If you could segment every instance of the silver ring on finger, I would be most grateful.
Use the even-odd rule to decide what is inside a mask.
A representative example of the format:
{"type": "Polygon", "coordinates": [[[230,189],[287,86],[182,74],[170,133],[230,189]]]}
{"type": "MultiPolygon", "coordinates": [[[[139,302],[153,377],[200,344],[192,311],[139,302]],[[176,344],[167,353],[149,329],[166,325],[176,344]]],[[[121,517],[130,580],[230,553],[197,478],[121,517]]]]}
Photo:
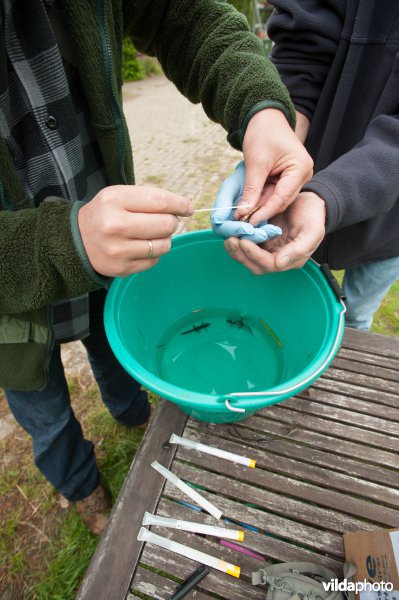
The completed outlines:
{"type": "Polygon", "coordinates": [[[149,259],[153,258],[153,244],[152,240],[148,240],[148,257],[149,259]]]}

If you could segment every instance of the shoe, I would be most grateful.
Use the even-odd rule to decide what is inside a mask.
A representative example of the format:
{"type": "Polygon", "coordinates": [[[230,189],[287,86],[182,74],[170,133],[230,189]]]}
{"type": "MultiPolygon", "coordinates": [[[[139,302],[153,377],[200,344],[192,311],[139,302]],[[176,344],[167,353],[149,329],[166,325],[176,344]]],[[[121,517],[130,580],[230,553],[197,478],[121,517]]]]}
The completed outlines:
{"type": "Polygon", "coordinates": [[[110,496],[103,486],[100,483],[95,490],[87,497],[75,503],[78,512],[89,529],[96,535],[101,535],[105,528],[112,505],[110,496]]]}
{"type": "Polygon", "coordinates": [[[156,409],[156,406],[152,404],[150,407],[150,415],[146,421],[142,424],[137,426],[137,428],[142,430],[146,430],[154,413],[156,409]]]}

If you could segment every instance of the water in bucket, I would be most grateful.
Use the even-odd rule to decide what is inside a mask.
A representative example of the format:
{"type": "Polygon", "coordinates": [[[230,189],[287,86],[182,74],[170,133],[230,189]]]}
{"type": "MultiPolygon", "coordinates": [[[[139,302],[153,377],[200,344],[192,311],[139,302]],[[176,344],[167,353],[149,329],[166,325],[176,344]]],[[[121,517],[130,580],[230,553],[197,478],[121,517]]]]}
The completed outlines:
{"type": "Polygon", "coordinates": [[[206,394],[223,394],[228,390],[239,392],[260,390],[277,385],[284,379],[285,363],[285,349],[276,334],[262,318],[223,308],[206,308],[192,312],[172,324],[164,334],[157,348],[157,361],[159,376],[173,384],[206,394]]]}

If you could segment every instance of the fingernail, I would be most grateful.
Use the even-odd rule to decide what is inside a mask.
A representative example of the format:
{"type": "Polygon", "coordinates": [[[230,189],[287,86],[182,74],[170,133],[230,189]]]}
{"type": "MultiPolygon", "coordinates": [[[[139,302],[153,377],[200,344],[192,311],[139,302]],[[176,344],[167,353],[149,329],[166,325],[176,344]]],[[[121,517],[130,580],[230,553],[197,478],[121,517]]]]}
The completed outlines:
{"type": "Polygon", "coordinates": [[[195,206],[193,202],[190,201],[188,204],[188,212],[191,216],[193,214],[195,210],[195,206]]]}
{"type": "Polygon", "coordinates": [[[237,248],[236,248],[229,242],[225,242],[225,247],[229,254],[234,254],[236,252],[237,248]]]}
{"type": "Polygon", "coordinates": [[[286,268],[291,262],[291,258],[288,256],[282,256],[282,257],[277,259],[276,261],[276,265],[278,269],[286,268]]]}

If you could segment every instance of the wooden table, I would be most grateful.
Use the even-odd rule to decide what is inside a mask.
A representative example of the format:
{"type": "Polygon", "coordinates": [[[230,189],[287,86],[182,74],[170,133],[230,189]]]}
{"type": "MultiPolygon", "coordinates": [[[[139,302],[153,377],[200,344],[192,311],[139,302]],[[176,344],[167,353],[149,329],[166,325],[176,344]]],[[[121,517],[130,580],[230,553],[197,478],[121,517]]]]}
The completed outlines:
{"type": "MultiPolygon", "coordinates": [[[[183,519],[219,524],[214,518],[179,504],[176,500],[189,500],[149,465],[156,459],[181,478],[205,488],[201,493],[222,510],[225,516],[261,529],[260,533],[245,531],[244,545],[274,561],[311,560],[332,568],[339,576],[344,559],[343,532],[399,527],[399,339],[347,329],[341,350],[330,368],[315,384],[294,398],[264,410],[240,423],[217,425],[191,420],[172,403],[161,402],[144,437],[113,510],[108,527],[100,541],[78,595],[78,599],[114,600],[140,598],[169,598],[177,586],[176,581],[186,578],[199,564],[153,545],[137,542],[137,536],[145,511],[183,519]],[[194,451],[168,444],[171,432],[256,459],[256,468],[252,469],[194,451]]],[[[213,570],[187,598],[210,600],[209,592],[229,600],[264,600],[266,590],[250,585],[250,573],[265,564],[219,545],[219,541],[176,530],[153,527],[154,532],[224,559],[241,567],[242,575],[239,580],[213,570]]]]}

